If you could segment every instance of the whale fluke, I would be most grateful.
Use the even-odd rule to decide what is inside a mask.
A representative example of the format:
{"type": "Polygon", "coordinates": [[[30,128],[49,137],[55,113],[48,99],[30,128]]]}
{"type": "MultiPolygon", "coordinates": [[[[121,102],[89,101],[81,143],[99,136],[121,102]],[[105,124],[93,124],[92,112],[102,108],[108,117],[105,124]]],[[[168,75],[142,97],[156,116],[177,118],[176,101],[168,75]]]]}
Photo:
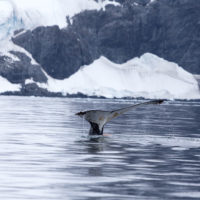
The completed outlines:
{"type": "Polygon", "coordinates": [[[109,122],[109,121],[130,110],[139,106],[151,104],[160,104],[164,102],[164,100],[152,100],[154,101],[150,101],[138,104],[133,105],[123,108],[116,110],[110,111],[94,110],[90,110],[76,113],[76,115],[77,115],[83,118],[90,123],[91,127],[90,128],[89,135],[103,135],[103,129],[105,124],[109,122]]]}

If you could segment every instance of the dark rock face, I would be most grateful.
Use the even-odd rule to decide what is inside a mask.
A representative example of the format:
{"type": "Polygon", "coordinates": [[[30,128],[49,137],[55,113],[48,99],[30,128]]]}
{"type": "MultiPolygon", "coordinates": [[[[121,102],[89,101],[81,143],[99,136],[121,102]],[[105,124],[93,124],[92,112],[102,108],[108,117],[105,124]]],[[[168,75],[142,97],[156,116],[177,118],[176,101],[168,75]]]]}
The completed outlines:
{"type": "Polygon", "coordinates": [[[76,33],[70,29],[66,30],[60,30],[58,26],[54,26],[50,27],[39,27],[32,31],[28,31],[20,36],[12,40],[17,44],[20,45],[30,52],[36,61],[41,64],[45,71],[50,75],[55,78],[59,79],[63,79],[69,76],[78,70],[81,65],[89,63],[88,60],[89,60],[86,47],[81,44],[76,33]]]}
{"type": "Polygon", "coordinates": [[[66,78],[78,70],[81,66],[89,64],[102,55],[114,62],[118,63],[122,63],[136,56],[139,56],[147,52],[155,54],[166,59],[177,63],[190,72],[200,74],[200,11],[200,1],[192,0],[158,0],[149,4],[149,0],[136,1],[126,0],[118,0],[122,6],[116,6],[108,5],[105,10],[95,11],[85,11],[73,17],[73,23],[68,25],[66,29],[60,29],[56,26],[50,27],[40,27],[12,39],[15,43],[23,47],[30,52],[37,62],[41,64],[48,74],[55,78],[61,79],[66,78]]]}
{"type": "Polygon", "coordinates": [[[23,86],[21,90],[18,95],[21,94],[19,95],[28,96],[51,96],[49,97],[54,96],[62,96],[61,93],[53,93],[48,91],[48,90],[38,87],[39,86],[35,83],[29,83],[31,84],[23,85],[23,86]]]}
{"type": "MultiPolygon", "coordinates": [[[[162,0],[155,3],[150,7],[146,19],[148,20],[146,25],[144,28],[145,36],[149,31],[148,42],[148,47],[149,51],[155,54],[168,60],[173,61],[177,63],[188,71],[194,73],[200,73],[200,61],[198,58],[200,55],[200,49],[198,48],[200,44],[200,11],[199,13],[200,6],[200,2],[193,0],[162,0]]],[[[140,50],[142,54],[146,49],[143,45],[140,50]]]]}
{"type": "Polygon", "coordinates": [[[20,84],[24,84],[26,79],[34,78],[32,79],[37,82],[43,83],[47,81],[47,79],[40,66],[36,65],[32,65],[31,62],[30,58],[24,54],[20,52],[15,52],[13,51],[9,53],[11,53],[19,58],[19,61],[13,61],[10,57],[4,56],[0,56],[0,75],[8,80],[12,83],[20,84]]]}
{"type": "Polygon", "coordinates": [[[1,93],[0,95],[9,95],[26,96],[38,96],[43,97],[41,96],[52,97],[62,97],[62,94],[61,93],[57,93],[49,92],[48,90],[38,87],[39,86],[35,83],[29,83],[31,84],[22,85],[22,87],[20,91],[12,92],[8,91],[8,92],[1,93]]]}
{"type": "Polygon", "coordinates": [[[119,4],[128,5],[132,5],[136,3],[137,4],[142,6],[146,6],[150,1],[151,0],[117,0],[115,1],[121,3],[119,4]]]}

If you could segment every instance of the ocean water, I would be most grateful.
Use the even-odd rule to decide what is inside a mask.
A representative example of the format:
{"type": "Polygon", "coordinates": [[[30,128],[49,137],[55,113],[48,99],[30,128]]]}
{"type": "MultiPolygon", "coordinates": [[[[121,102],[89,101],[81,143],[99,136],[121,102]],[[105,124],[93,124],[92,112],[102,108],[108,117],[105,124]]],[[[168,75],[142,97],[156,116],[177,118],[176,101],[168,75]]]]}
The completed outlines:
{"type": "Polygon", "coordinates": [[[83,200],[102,199],[111,200],[134,199],[150,199],[154,200],[161,199],[200,199],[200,101],[168,101],[161,105],[147,105],[131,111],[117,118],[106,125],[104,131],[107,135],[96,141],[90,141],[88,136],[89,124],[73,114],[79,111],[93,109],[111,110],[124,107],[142,101],[127,100],[84,99],[60,98],[12,97],[0,96],[0,199],[5,200],[59,200],[83,200]]]}

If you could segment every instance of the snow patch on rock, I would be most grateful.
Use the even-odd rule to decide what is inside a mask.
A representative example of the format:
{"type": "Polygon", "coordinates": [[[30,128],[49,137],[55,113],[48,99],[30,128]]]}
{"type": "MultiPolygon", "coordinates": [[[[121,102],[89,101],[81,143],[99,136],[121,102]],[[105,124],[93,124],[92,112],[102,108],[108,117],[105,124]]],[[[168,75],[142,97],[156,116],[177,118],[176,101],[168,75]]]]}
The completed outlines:
{"type": "Polygon", "coordinates": [[[11,92],[20,91],[21,87],[21,85],[19,84],[13,84],[11,83],[6,79],[0,76],[0,93],[9,92],[7,91],[11,92]]]}

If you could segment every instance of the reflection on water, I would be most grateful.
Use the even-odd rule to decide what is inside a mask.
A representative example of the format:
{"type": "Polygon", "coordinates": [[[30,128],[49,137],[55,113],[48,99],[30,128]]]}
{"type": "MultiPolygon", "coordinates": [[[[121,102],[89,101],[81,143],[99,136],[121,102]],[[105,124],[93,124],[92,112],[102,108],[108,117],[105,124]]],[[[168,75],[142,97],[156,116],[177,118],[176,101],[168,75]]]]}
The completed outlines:
{"type": "Polygon", "coordinates": [[[101,138],[97,141],[90,141],[87,136],[89,125],[73,114],[81,110],[94,109],[114,109],[138,102],[134,101],[53,98],[15,97],[0,97],[0,198],[4,200],[18,199],[22,200],[33,199],[47,200],[90,199],[107,199],[111,200],[132,199],[200,199],[200,124],[200,102],[196,101],[190,102],[167,102],[161,106],[150,105],[136,109],[114,120],[104,128],[108,136],[101,138]]]}

